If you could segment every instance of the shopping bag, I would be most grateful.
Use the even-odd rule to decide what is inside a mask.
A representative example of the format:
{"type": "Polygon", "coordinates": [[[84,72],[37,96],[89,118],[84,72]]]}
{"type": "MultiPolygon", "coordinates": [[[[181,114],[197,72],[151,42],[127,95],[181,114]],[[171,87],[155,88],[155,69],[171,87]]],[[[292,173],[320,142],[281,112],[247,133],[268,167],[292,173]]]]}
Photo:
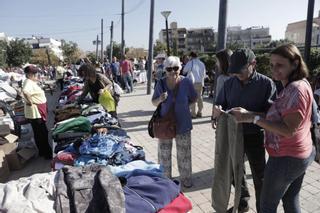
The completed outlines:
{"type": "Polygon", "coordinates": [[[117,111],[116,110],[116,106],[115,101],[111,94],[108,90],[104,90],[99,96],[99,100],[98,98],[99,103],[103,106],[103,108],[109,112],[117,111]]]}

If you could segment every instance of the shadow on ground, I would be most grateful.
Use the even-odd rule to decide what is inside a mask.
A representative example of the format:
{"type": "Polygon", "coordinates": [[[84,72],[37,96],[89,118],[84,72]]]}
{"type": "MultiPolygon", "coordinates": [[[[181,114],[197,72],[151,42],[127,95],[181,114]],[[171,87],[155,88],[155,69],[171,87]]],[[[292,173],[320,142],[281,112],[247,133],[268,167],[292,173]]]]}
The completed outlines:
{"type": "Polygon", "coordinates": [[[150,116],[150,119],[154,111],[149,111],[139,110],[136,110],[132,111],[123,113],[119,113],[118,116],[120,119],[121,120],[122,118],[131,117],[148,116],[150,116]]]}
{"type": "MultiPolygon", "coordinates": [[[[192,174],[193,186],[190,188],[186,188],[182,187],[182,191],[185,192],[190,192],[197,191],[210,188],[212,187],[212,183],[214,171],[214,169],[208,169],[210,170],[206,170],[195,173],[192,174]]],[[[179,175],[178,177],[174,177],[174,179],[179,179],[179,175]]]]}

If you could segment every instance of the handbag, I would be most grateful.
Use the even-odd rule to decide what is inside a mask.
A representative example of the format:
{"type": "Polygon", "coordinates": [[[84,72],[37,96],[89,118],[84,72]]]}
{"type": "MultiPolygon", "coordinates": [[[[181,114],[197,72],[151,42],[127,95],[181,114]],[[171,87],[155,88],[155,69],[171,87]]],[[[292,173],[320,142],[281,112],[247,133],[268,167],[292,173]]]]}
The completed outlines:
{"type": "MultiPolygon", "coordinates": [[[[176,130],[175,109],[175,99],[178,92],[179,86],[179,82],[177,86],[174,90],[173,103],[170,107],[169,111],[163,116],[160,115],[161,109],[161,105],[163,104],[159,104],[157,108],[153,114],[148,124],[148,131],[149,135],[153,138],[166,139],[171,139],[175,137],[176,135],[176,130]]],[[[160,83],[163,89],[163,91],[165,91],[163,83],[163,82],[162,78],[159,83],[160,83]]]]}

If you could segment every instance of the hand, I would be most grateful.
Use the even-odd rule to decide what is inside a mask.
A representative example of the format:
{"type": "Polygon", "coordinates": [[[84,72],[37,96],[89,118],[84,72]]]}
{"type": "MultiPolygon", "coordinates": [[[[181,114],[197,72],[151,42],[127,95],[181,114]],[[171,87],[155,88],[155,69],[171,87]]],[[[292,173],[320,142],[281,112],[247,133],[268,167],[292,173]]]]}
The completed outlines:
{"type": "Polygon", "coordinates": [[[165,92],[161,94],[160,97],[160,102],[162,102],[166,100],[168,96],[168,94],[169,93],[165,92]]]}
{"type": "Polygon", "coordinates": [[[222,106],[220,105],[214,105],[212,113],[212,117],[213,119],[217,119],[221,114],[223,111],[222,106]]]}
{"type": "Polygon", "coordinates": [[[235,107],[237,108],[233,108],[230,110],[230,114],[231,114],[235,117],[237,122],[240,123],[252,123],[254,118],[254,115],[245,109],[240,107],[235,107]]]}
{"type": "Polygon", "coordinates": [[[212,119],[211,122],[212,128],[215,129],[217,128],[217,120],[216,119],[212,119]]]}
{"type": "Polygon", "coordinates": [[[99,96],[100,95],[103,93],[104,89],[100,89],[98,92],[99,96]]]}

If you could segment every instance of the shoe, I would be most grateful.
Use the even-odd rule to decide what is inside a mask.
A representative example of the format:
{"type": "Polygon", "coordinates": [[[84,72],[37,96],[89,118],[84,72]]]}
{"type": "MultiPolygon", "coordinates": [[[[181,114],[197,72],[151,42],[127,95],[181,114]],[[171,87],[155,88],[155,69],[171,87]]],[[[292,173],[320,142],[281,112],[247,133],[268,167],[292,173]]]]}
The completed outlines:
{"type": "Polygon", "coordinates": [[[200,112],[198,112],[196,116],[200,118],[202,117],[202,113],[200,112]]]}
{"type": "Polygon", "coordinates": [[[192,119],[196,119],[198,117],[196,116],[191,116],[192,119]]]}
{"type": "MultiPolygon", "coordinates": [[[[250,212],[249,211],[249,207],[248,203],[240,205],[239,205],[238,209],[238,213],[250,212]]],[[[228,209],[227,212],[228,213],[232,213],[233,212],[233,208],[235,207],[232,207],[228,209]]]]}

